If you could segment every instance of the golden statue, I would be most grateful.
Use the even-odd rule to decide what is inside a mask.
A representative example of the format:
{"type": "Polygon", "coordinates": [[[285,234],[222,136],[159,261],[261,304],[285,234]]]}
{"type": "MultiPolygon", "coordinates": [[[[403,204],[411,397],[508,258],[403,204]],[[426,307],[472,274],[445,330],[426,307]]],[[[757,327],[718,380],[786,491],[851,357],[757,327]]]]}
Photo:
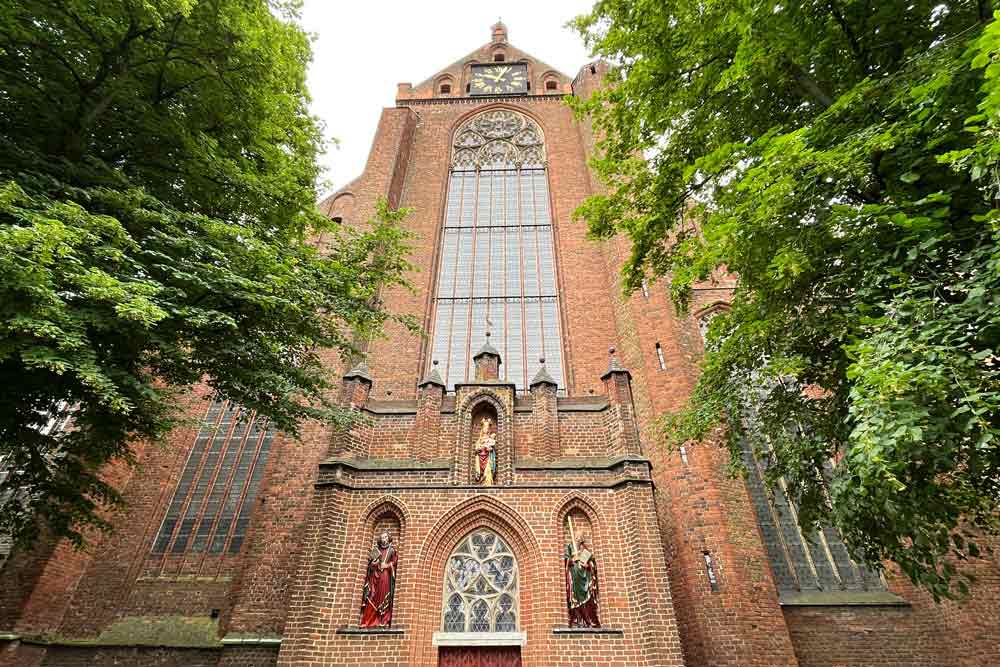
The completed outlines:
{"type": "Polygon", "coordinates": [[[492,429],[493,421],[485,416],[482,421],[479,435],[474,447],[475,482],[484,486],[493,486],[495,482],[497,465],[496,448],[496,436],[492,429]]]}

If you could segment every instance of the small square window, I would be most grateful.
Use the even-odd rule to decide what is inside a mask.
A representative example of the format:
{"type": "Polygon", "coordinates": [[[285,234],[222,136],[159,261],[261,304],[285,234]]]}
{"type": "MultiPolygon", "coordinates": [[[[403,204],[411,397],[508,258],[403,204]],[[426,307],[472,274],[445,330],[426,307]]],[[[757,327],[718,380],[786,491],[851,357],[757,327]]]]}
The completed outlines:
{"type": "Polygon", "coordinates": [[[497,53],[495,54],[494,55],[494,62],[504,62],[505,60],[505,55],[502,53],[497,53]]]}
{"type": "Polygon", "coordinates": [[[451,92],[451,85],[449,84],[442,84],[440,87],[440,94],[445,95],[450,94],[451,92]]]}
{"type": "Polygon", "coordinates": [[[546,82],[545,87],[547,91],[552,91],[557,90],[557,82],[553,80],[550,80],[546,82]]]}

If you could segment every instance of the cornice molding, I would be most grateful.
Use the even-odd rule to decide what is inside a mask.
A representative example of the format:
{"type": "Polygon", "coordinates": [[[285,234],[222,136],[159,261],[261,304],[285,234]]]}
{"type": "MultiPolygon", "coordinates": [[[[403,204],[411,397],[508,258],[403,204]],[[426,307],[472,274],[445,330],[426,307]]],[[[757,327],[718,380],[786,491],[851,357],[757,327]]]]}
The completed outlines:
{"type": "Polygon", "coordinates": [[[461,104],[473,104],[505,102],[509,104],[517,104],[525,101],[542,102],[562,101],[568,95],[564,93],[557,94],[544,94],[520,96],[503,95],[491,96],[459,97],[444,97],[421,99],[396,99],[396,107],[408,107],[412,105],[422,106],[436,104],[448,105],[461,104]]]}

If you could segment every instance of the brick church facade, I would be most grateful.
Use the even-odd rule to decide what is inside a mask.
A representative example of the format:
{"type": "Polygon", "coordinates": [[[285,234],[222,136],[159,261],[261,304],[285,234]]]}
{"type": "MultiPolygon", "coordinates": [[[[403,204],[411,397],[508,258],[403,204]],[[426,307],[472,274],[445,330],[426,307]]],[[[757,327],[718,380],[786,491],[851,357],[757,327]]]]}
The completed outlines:
{"type": "Polygon", "coordinates": [[[365,360],[342,368],[341,400],[363,419],[347,432],[311,423],[296,442],[197,390],[183,406],[202,424],[173,432],[168,448],[150,443],[137,449],[137,466],[109,469],[128,502],[109,535],[95,535],[86,552],[52,539],[5,559],[0,572],[0,665],[449,665],[732,666],[999,665],[1000,578],[995,560],[972,563],[979,581],[966,602],[936,604],[897,575],[879,576],[854,563],[833,529],[804,536],[794,522],[795,506],[761,484],[761,464],[747,453],[747,479],[727,476],[727,455],[710,442],[668,452],[649,432],[654,416],[681,406],[696,380],[704,324],[725,306],[732,284],[725,279],[699,287],[691,317],[677,316],[660,284],[623,297],[617,272],[629,251],[626,241],[593,242],[571,212],[600,186],[586,164],[595,144],[589,123],[575,119],[564,96],[587,96],[601,83],[603,64],[586,65],[573,79],[509,44],[506,26],[496,24],[488,43],[418,85],[399,84],[395,106],[383,110],[364,174],[319,205],[342,225],[361,224],[371,216],[379,197],[414,210],[405,223],[412,232],[413,289],[384,293],[388,308],[420,319],[426,337],[392,326],[385,338],[369,342],[365,360]],[[592,553],[592,618],[569,613],[567,558],[592,553]],[[392,553],[391,607],[364,615],[361,602],[392,553]]]}

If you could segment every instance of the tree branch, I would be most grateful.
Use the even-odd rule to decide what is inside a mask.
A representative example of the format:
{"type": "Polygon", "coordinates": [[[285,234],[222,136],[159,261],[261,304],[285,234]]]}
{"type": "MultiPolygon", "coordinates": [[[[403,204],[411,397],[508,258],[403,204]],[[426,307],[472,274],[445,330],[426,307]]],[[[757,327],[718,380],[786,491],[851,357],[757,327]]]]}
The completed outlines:
{"type": "Polygon", "coordinates": [[[98,36],[80,17],[64,6],[65,3],[61,1],[49,2],[48,6],[67,17],[84,33],[89,37],[94,44],[100,46],[101,40],[98,36]]]}
{"type": "Polygon", "coordinates": [[[852,49],[856,56],[861,62],[863,72],[867,74],[869,70],[868,58],[865,51],[859,42],[850,25],[839,8],[834,0],[828,0],[828,7],[845,35],[852,49]]]}

